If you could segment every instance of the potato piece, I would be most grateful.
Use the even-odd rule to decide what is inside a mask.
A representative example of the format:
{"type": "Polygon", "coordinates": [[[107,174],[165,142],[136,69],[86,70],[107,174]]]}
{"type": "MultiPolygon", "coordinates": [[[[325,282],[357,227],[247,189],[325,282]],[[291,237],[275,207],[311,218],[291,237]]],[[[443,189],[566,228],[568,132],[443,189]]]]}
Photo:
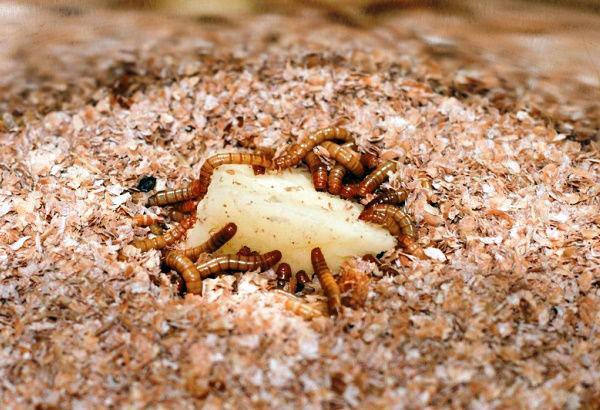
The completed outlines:
{"type": "Polygon", "coordinates": [[[198,223],[188,232],[187,247],[199,245],[208,238],[209,234],[231,221],[238,225],[237,235],[217,253],[235,253],[244,245],[262,253],[276,249],[282,252],[284,261],[290,264],[294,271],[303,269],[311,273],[310,250],[317,246],[321,248],[331,269],[336,271],[346,257],[361,256],[367,253],[375,254],[395,247],[395,240],[384,228],[358,220],[358,216],[363,208],[360,204],[354,203],[326,193],[314,191],[309,172],[299,169],[255,176],[251,167],[243,165],[220,166],[215,172],[207,194],[197,207],[198,223]]]}

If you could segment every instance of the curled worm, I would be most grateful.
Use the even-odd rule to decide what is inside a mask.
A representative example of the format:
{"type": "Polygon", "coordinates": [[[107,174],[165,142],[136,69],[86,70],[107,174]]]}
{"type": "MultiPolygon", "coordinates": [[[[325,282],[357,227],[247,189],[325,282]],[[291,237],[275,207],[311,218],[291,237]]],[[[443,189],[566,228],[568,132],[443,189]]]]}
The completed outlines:
{"type": "Polygon", "coordinates": [[[397,168],[396,162],[391,161],[386,161],[380,165],[370,174],[362,181],[359,183],[357,192],[358,196],[363,197],[372,192],[380,186],[385,180],[388,176],[388,172],[395,172],[397,168]]]}
{"type": "Polygon", "coordinates": [[[145,252],[151,249],[162,249],[174,243],[182,237],[184,236],[188,229],[192,227],[196,219],[195,215],[182,220],[180,223],[171,229],[165,234],[151,239],[147,238],[148,239],[134,240],[131,244],[145,252]]]}
{"type": "Polygon", "coordinates": [[[389,190],[382,193],[378,195],[365,205],[365,210],[375,205],[383,204],[396,205],[401,203],[405,201],[408,196],[408,192],[405,190],[389,190]]]}
{"type": "Polygon", "coordinates": [[[333,159],[339,164],[343,166],[355,175],[361,177],[364,173],[364,168],[360,160],[361,157],[359,153],[347,147],[336,144],[330,141],[323,141],[320,145],[327,150],[333,159]]]}
{"type": "Polygon", "coordinates": [[[212,253],[219,249],[235,235],[237,231],[237,225],[234,223],[228,223],[221,229],[210,236],[207,241],[195,247],[184,250],[183,252],[191,261],[196,261],[202,253],[212,253]]]}
{"type": "Polygon", "coordinates": [[[328,127],[319,130],[309,136],[303,141],[297,144],[293,144],[284,154],[274,160],[274,166],[278,169],[283,169],[292,167],[298,164],[306,155],[310,150],[328,140],[342,140],[347,142],[352,140],[352,136],[350,132],[343,128],[339,127],[328,127]]]}
{"type": "Polygon", "coordinates": [[[186,287],[189,293],[201,295],[202,289],[202,279],[200,274],[193,261],[182,252],[180,251],[171,251],[166,254],[165,262],[169,267],[177,271],[185,281],[186,287]]]}

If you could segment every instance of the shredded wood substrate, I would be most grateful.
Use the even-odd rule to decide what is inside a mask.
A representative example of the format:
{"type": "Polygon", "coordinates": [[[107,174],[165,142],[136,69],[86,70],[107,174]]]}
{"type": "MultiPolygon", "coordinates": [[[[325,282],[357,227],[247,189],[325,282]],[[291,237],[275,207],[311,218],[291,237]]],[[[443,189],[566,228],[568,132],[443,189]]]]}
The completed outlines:
{"type": "MultiPolygon", "coordinates": [[[[492,13],[443,15],[421,10],[406,11],[372,25],[346,24],[316,11],[205,20],[165,17],[148,13],[99,11],[61,16],[53,10],[3,3],[0,18],[0,408],[100,408],[115,407],[194,408],[346,408],[598,408],[600,401],[600,205],[599,104],[600,21],[597,15],[554,9],[541,14],[537,5],[498,7],[492,13]],[[386,186],[410,190],[406,208],[418,223],[419,243],[427,250],[428,260],[416,260],[396,251],[384,255],[386,270],[358,258],[348,265],[370,278],[365,307],[347,308],[342,318],[307,321],[287,311],[269,288],[274,272],[231,275],[205,280],[204,296],[178,297],[160,266],[160,252],[135,252],[127,244],[149,231],[133,227],[131,216],[144,212],[147,195],[134,189],[142,176],[155,175],[158,189],[180,185],[195,177],[204,159],[221,148],[284,147],[315,129],[340,124],[357,134],[360,147],[401,163],[386,186]],[[433,196],[420,186],[421,170],[433,180],[433,196]]],[[[315,279],[312,300],[323,300],[315,279]]]]}

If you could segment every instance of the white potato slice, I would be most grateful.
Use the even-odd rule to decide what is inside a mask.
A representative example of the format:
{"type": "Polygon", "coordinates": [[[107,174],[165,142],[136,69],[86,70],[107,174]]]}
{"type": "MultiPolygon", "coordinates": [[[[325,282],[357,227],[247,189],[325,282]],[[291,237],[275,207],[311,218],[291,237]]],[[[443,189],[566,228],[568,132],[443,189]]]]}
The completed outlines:
{"type": "Polygon", "coordinates": [[[214,173],[208,192],[197,207],[198,222],[189,232],[186,246],[191,247],[204,242],[211,233],[219,229],[229,222],[235,222],[238,227],[237,234],[217,253],[235,253],[244,245],[262,253],[277,249],[283,253],[282,261],[289,263],[294,271],[303,269],[311,273],[310,250],[317,246],[321,248],[331,269],[337,270],[344,259],[353,256],[361,256],[368,253],[375,254],[395,247],[395,239],[384,228],[356,219],[363,208],[358,204],[324,193],[315,191],[310,175],[306,170],[296,169],[262,175],[254,175],[251,167],[243,165],[229,165],[218,168],[214,173]]]}

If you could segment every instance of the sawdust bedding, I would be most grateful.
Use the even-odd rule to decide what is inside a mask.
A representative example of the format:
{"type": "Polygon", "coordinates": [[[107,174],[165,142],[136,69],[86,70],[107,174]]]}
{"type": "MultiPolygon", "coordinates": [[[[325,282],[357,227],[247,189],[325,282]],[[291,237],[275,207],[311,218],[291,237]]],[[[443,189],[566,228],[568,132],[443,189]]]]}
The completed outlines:
{"type": "MultiPolygon", "coordinates": [[[[496,38],[459,38],[458,26],[477,34],[478,28],[457,20],[442,27],[456,33],[445,37],[434,15],[425,14],[393,19],[373,29],[347,27],[310,12],[301,17],[258,16],[214,27],[147,15],[99,13],[65,18],[23,7],[3,16],[0,142],[0,393],[3,408],[50,407],[248,407],[487,407],[570,408],[598,406],[600,398],[599,300],[600,290],[600,163],[597,138],[598,87],[578,63],[540,73],[531,67],[517,37],[503,44],[496,38]],[[431,249],[427,260],[410,260],[392,252],[384,259],[398,274],[390,277],[369,262],[358,261],[354,267],[372,276],[366,306],[335,320],[323,318],[308,322],[285,311],[266,286],[272,273],[243,275],[234,292],[232,276],[205,281],[205,296],[177,297],[159,267],[159,252],[135,253],[122,261],[118,252],[145,229],[132,227],[131,216],[143,211],[146,194],[133,190],[142,175],[157,176],[159,189],[190,180],[208,155],[223,147],[269,146],[278,148],[316,128],[341,123],[359,136],[360,146],[400,160],[402,165],[388,184],[410,189],[407,208],[419,224],[420,244],[431,249]],[[417,179],[420,169],[432,178],[435,196],[431,206],[417,179]],[[16,20],[29,22],[15,35],[16,20]],[[487,43],[487,54],[476,51],[487,43]]],[[[582,34],[571,26],[560,34],[564,46],[582,34]]]]}

